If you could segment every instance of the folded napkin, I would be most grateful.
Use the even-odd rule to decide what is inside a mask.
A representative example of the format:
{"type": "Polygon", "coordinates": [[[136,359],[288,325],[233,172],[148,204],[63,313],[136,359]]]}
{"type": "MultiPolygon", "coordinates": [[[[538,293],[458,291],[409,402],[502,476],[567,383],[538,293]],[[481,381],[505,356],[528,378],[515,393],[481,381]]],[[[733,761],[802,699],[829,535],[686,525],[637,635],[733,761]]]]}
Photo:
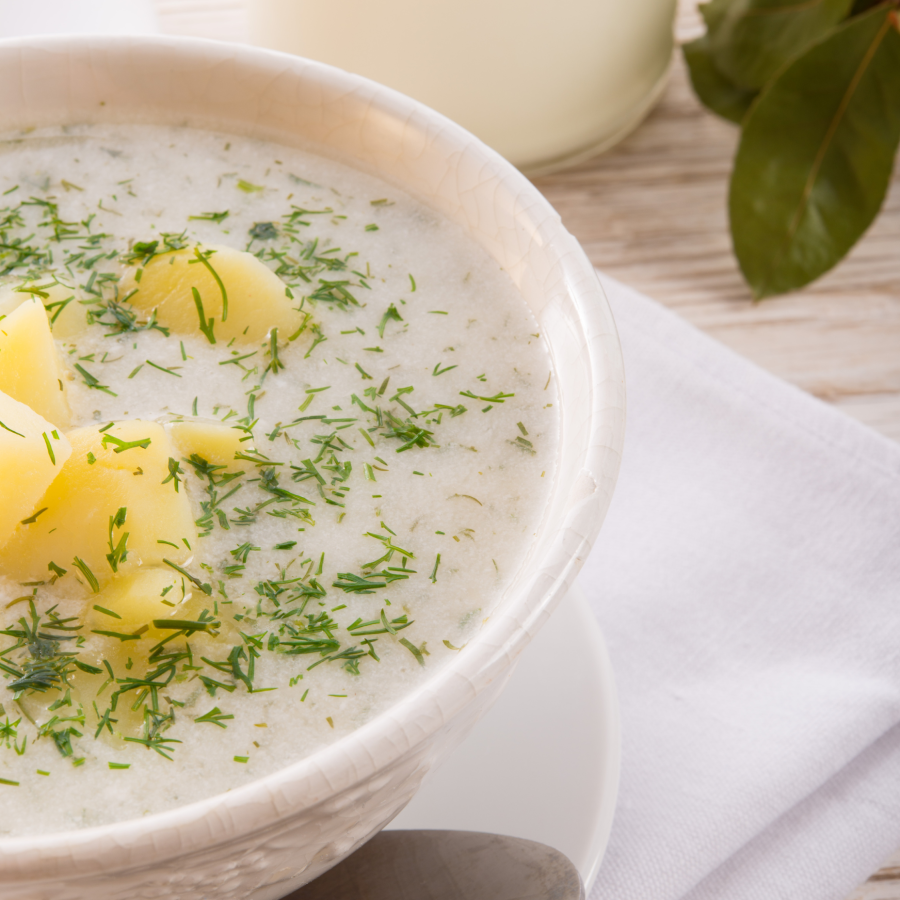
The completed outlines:
{"type": "Polygon", "coordinates": [[[610,845],[590,900],[807,900],[842,900],[900,846],[900,569],[900,447],[734,354],[652,301],[602,275],[620,331],[626,365],[628,420],[624,462],[609,517],[579,579],[608,641],[619,687],[623,728],[623,765],[619,804],[610,845]]]}

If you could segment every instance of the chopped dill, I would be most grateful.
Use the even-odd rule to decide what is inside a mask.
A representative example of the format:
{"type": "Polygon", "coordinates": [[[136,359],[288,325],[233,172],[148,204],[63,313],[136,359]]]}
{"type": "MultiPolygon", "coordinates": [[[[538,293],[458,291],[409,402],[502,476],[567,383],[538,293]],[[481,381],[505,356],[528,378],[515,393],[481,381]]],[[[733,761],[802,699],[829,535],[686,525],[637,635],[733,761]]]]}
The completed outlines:
{"type": "Polygon", "coordinates": [[[402,317],[394,304],[392,302],[386,311],[383,315],[381,320],[378,326],[378,330],[380,339],[384,339],[384,330],[389,321],[396,321],[401,322],[403,321],[402,317]]]}
{"type": "Polygon", "coordinates": [[[214,706],[211,710],[201,716],[197,717],[193,720],[197,723],[210,723],[224,729],[228,727],[224,723],[225,720],[231,720],[235,718],[233,714],[223,713],[218,706],[214,706]]]}
{"type": "Polygon", "coordinates": [[[188,221],[210,221],[220,225],[230,214],[228,210],[221,212],[210,212],[188,217],[188,221]]]}

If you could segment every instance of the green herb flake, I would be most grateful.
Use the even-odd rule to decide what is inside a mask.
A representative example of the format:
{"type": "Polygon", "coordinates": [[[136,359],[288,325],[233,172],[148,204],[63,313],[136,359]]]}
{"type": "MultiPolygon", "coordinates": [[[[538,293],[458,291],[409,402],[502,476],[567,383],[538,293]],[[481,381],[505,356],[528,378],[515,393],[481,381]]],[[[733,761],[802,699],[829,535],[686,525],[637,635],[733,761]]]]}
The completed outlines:
{"type": "Polygon", "coordinates": [[[403,319],[396,307],[392,302],[382,317],[382,318],[378,326],[378,330],[380,339],[384,339],[384,330],[389,321],[394,320],[402,323],[403,319]]]}
{"type": "Polygon", "coordinates": [[[230,214],[228,210],[221,212],[210,212],[188,217],[188,221],[210,221],[220,225],[230,214]]]}
{"type": "Polygon", "coordinates": [[[113,452],[117,454],[133,449],[147,449],[151,443],[151,438],[141,439],[135,441],[127,442],[108,433],[103,436],[101,443],[104,448],[109,444],[113,444],[115,448],[113,452]]]}
{"type": "Polygon", "coordinates": [[[91,374],[78,363],[73,366],[82,376],[88,388],[95,389],[114,396],[118,396],[115,392],[111,391],[107,386],[100,383],[98,379],[91,374]]]}
{"type": "Polygon", "coordinates": [[[145,360],[146,364],[158,370],[171,375],[181,378],[183,376],[173,370],[176,367],[167,368],[163,366],[157,364],[149,360],[145,360]]]}
{"type": "MultiPolygon", "coordinates": [[[[93,605],[93,609],[100,612],[105,615],[121,620],[122,616],[113,611],[98,605],[93,605]]],[[[97,670],[98,672],[101,670],[97,670]]]]}
{"type": "MultiPolygon", "coordinates": [[[[224,284],[214,267],[210,263],[209,259],[217,251],[211,250],[201,252],[199,248],[194,248],[195,259],[190,261],[191,264],[198,263],[202,264],[210,273],[216,282],[221,294],[222,302],[222,322],[227,321],[228,315],[228,295],[224,284]]],[[[203,315],[201,304],[199,314],[202,321],[203,315]]],[[[215,343],[212,339],[209,343],[215,343]]]]}
{"type": "Polygon", "coordinates": [[[228,727],[224,723],[225,720],[233,720],[235,715],[224,713],[216,706],[204,714],[193,719],[197,723],[207,723],[212,724],[224,729],[228,727]]]}
{"type": "Polygon", "coordinates": [[[426,654],[424,642],[421,648],[418,648],[408,640],[400,637],[399,642],[401,644],[413,654],[420,666],[425,666],[426,664],[424,658],[425,652],[426,654]]]}
{"type": "Polygon", "coordinates": [[[99,581],[89,567],[83,560],[76,556],[73,560],[73,564],[82,574],[87,581],[94,593],[99,593],[100,590],[99,581]]]}
{"type": "Polygon", "coordinates": [[[25,435],[20,433],[9,427],[4,423],[0,420],[0,428],[1,428],[11,433],[20,437],[25,438],[25,435]]]}
{"type": "Polygon", "coordinates": [[[34,524],[37,520],[40,515],[48,510],[48,507],[40,509],[31,516],[25,519],[21,520],[21,525],[27,525],[34,524]]]}
{"type": "Polygon", "coordinates": [[[177,494],[179,491],[179,486],[183,479],[179,477],[185,474],[181,468],[180,463],[175,459],[169,456],[168,461],[168,476],[160,483],[164,485],[171,481],[177,494]]]}

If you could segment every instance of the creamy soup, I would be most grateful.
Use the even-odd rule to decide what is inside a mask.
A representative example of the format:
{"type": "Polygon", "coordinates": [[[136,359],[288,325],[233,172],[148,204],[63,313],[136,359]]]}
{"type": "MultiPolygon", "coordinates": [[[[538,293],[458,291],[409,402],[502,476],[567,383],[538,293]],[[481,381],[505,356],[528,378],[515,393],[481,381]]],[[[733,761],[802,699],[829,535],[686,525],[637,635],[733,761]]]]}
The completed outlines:
{"type": "Polygon", "coordinates": [[[464,232],[394,187],[336,162],[280,145],[186,129],[139,126],[91,126],[8,135],[0,144],[0,471],[5,483],[0,529],[0,703],[0,783],[5,812],[0,834],[29,834],[96,825],[157,812],[233,788],[282,768],[371,720],[464,650],[526,560],[552,485],[558,433],[554,378],[537,324],[507,274],[464,232]]]}

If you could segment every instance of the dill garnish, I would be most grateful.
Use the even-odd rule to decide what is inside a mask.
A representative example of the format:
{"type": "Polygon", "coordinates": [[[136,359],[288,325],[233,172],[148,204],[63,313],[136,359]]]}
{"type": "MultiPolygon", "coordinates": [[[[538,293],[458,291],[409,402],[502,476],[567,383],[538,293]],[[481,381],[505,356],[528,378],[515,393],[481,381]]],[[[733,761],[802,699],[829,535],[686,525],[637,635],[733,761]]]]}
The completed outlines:
{"type": "Polygon", "coordinates": [[[36,512],[31,516],[25,519],[21,520],[20,524],[27,525],[34,524],[37,520],[40,515],[48,510],[48,507],[44,507],[36,512]]]}
{"type": "Polygon", "coordinates": [[[382,317],[382,318],[378,326],[378,330],[380,339],[384,339],[384,330],[387,324],[390,320],[401,322],[403,321],[402,317],[394,304],[392,302],[382,317]]]}
{"type": "Polygon", "coordinates": [[[436,556],[434,567],[430,577],[431,583],[436,583],[437,579],[437,574],[441,559],[440,552],[436,556]]]}
{"type": "Polygon", "coordinates": [[[115,448],[113,452],[118,454],[128,450],[139,448],[140,449],[147,449],[152,441],[151,438],[141,439],[135,441],[127,442],[107,433],[103,435],[101,443],[104,448],[109,444],[113,444],[115,448]]]}
{"type": "Polygon", "coordinates": [[[205,314],[200,295],[196,287],[191,287],[192,294],[199,318],[199,326],[201,331],[206,337],[210,344],[215,344],[216,340],[214,333],[214,320],[211,316],[207,321],[205,314]]]}
{"type": "Polygon", "coordinates": [[[228,210],[216,213],[210,212],[188,217],[189,221],[197,220],[200,221],[211,221],[217,224],[221,224],[230,214],[228,210]]]}
{"type": "Polygon", "coordinates": [[[133,291],[120,301],[109,299],[102,308],[87,311],[88,319],[91,324],[95,323],[110,329],[107,333],[109,336],[146,331],[157,330],[165,336],[169,336],[169,329],[158,324],[155,309],[147,319],[142,319],[125,301],[137,291],[133,291]],[[104,319],[107,314],[112,319],[104,319]]]}
{"type": "Polygon", "coordinates": [[[249,230],[249,234],[251,238],[251,243],[256,240],[263,241],[274,240],[278,235],[278,231],[273,222],[257,222],[249,230]]]}
{"type": "Polygon", "coordinates": [[[234,719],[234,715],[224,713],[215,705],[211,710],[201,716],[197,717],[193,720],[197,723],[208,723],[216,725],[221,728],[226,729],[227,725],[223,724],[223,720],[229,720],[234,719]]]}
{"type": "Polygon", "coordinates": [[[208,595],[212,595],[212,588],[208,583],[204,583],[180,566],[165,557],[162,562],[177,571],[190,581],[196,587],[208,595]]]}
{"type": "Polygon", "coordinates": [[[384,435],[386,437],[398,439],[404,442],[402,446],[396,449],[397,454],[415,447],[424,448],[437,445],[432,439],[433,433],[413,424],[409,419],[401,420],[386,411],[384,417],[390,427],[385,430],[384,435]]]}
{"type": "Polygon", "coordinates": [[[20,437],[25,438],[25,435],[20,433],[9,427],[4,423],[0,420],[0,428],[1,428],[11,433],[20,437]]]}
{"type": "Polygon", "coordinates": [[[86,370],[78,363],[73,366],[82,376],[88,388],[95,389],[114,396],[118,396],[116,393],[109,389],[109,387],[100,383],[98,379],[86,370]]]}
{"type": "Polygon", "coordinates": [[[185,473],[181,468],[180,463],[175,459],[169,456],[168,461],[168,476],[160,483],[164,485],[173,480],[174,490],[178,493],[180,484],[183,479],[179,477],[185,473]]]}
{"type": "Polygon", "coordinates": [[[424,642],[420,648],[418,648],[405,638],[400,638],[398,642],[410,651],[416,659],[420,666],[424,667],[426,664],[424,658],[424,654],[427,654],[424,642]]]}
{"type": "Polygon", "coordinates": [[[460,395],[485,402],[497,404],[501,404],[516,395],[513,393],[507,393],[499,392],[493,396],[488,397],[476,395],[469,391],[461,391],[460,395]]]}
{"type": "MultiPolygon", "coordinates": [[[[192,264],[200,263],[208,270],[218,285],[221,294],[222,302],[222,322],[226,322],[228,315],[228,298],[225,286],[221,278],[209,261],[210,257],[217,251],[213,250],[201,251],[199,247],[194,248],[195,259],[188,262],[192,264]]],[[[202,305],[198,310],[201,320],[203,319],[202,305]]],[[[197,302],[197,295],[195,295],[195,302],[197,302]]],[[[209,343],[216,343],[213,339],[209,343]]]]}
{"type": "Polygon", "coordinates": [[[120,536],[118,543],[114,543],[113,537],[114,529],[121,529],[125,523],[127,514],[127,508],[121,507],[114,516],[109,516],[108,539],[108,544],[110,551],[106,556],[113,573],[117,572],[119,564],[127,559],[126,543],[130,535],[126,532],[120,536]]]}
{"type": "Polygon", "coordinates": [[[149,360],[145,360],[146,364],[147,364],[156,369],[170,375],[181,378],[182,376],[178,373],[172,370],[177,367],[167,368],[159,365],[149,360]]]}
{"type": "Polygon", "coordinates": [[[536,455],[536,452],[533,448],[533,444],[525,438],[521,436],[517,436],[513,441],[508,442],[532,455],[536,455]]]}
{"type": "Polygon", "coordinates": [[[479,506],[483,506],[480,500],[479,500],[473,496],[466,494],[461,494],[457,493],[452,495],[449,499],[459,498],[463,498],[472,500],[478,504],[479,506]]]}
{"type": "Polygon", "coordinates": [[[94,593],[99,593],[99,582],[87,564],[83,560],[76,556],[73,560],[73,565],[80,571],[87,581],[94,593]]]}
{"type": "Polygon", "coordinates": [[[268,353],[270,360],[266,367],[265,372],[271,372],[275,374],[286,367],[279,357],[278,348],[278,327],[273,327],[270,331],[268,337],[268,353]]]}

